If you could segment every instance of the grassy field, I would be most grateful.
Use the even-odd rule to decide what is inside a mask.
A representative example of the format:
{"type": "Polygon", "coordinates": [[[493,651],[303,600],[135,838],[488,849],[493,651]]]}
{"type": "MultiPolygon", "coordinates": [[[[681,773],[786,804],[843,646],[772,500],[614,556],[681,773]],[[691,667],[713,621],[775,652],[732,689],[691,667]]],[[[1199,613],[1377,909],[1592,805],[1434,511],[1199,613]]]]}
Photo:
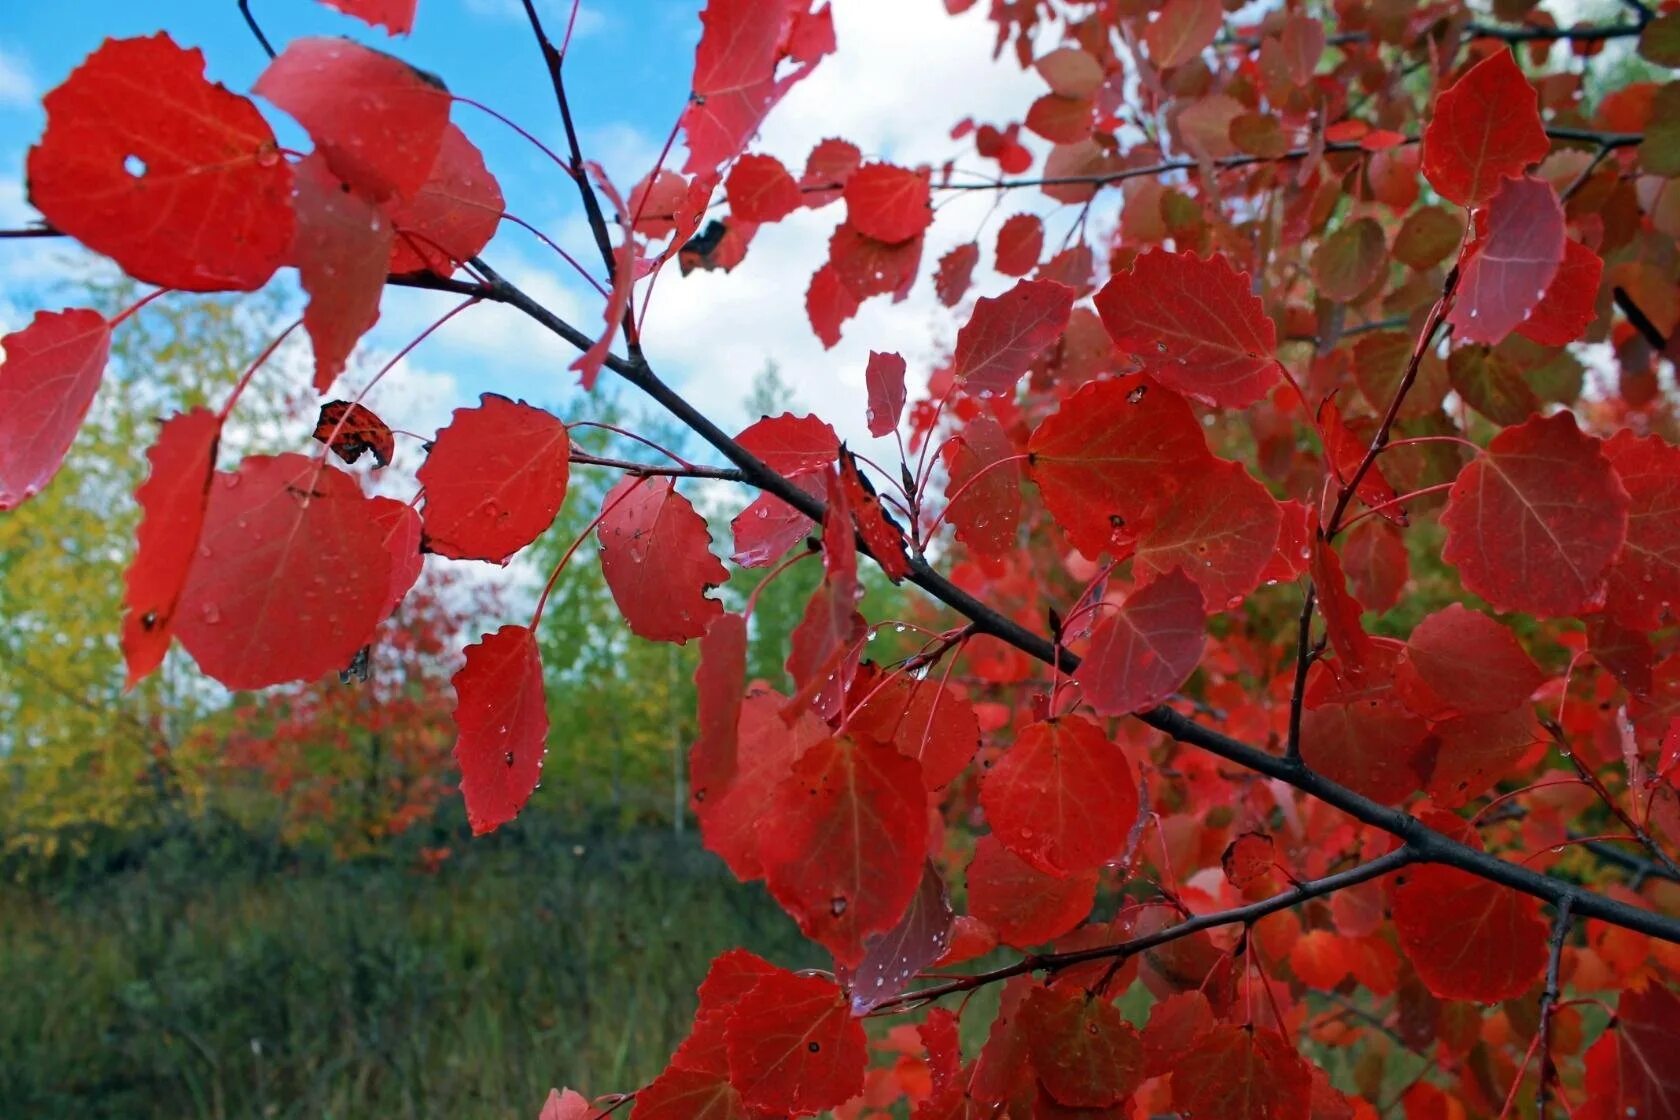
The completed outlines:
{"type": "Polygon", "coordinates": [[[713,954],[740,943],[794,966],[817,964],[811,949],[760,889],[740,886],[690,837],[648,833],[595,839],[561,838],[472,849],[432,876],[390,862],[322,863],[283,870],[212,870],[165,860],[55,890],[0,889],[0,1116],[42,1118],[401,1117],[534,1117],[550,1085],[569,1084],[591,1094],[633,1087],[661,1069],[692,1015],[695,988],[713,954]]]}

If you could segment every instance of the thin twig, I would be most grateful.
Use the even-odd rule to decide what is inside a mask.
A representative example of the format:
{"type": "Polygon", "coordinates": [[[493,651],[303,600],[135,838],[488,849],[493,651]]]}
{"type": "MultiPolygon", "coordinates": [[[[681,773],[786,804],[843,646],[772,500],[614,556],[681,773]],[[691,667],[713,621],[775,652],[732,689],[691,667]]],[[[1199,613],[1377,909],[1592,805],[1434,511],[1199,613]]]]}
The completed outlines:
{"type": "Polygon", "coordinates": [[[744,473],[738,469],[704,466],[654,465],[594,455],[574,448],[568,457],[571,463],[615,468],[635,477],[674,477],[711,479],[738,482],[746,481],[744,473]]]}
{"type": "Polygon", "coordinates": [[[274,59],[277,53],[255,18],[250,8],[250,0],[237,0],[237,6],[248,28],[268,57],[274,59]]]}
{"type": "Polygon", "coordinates": [[[1553,1015],[1559,996],[1559,977],[1562,951],[1567,940],[1572,922],[1572,900],[1567,898],[1558,905],[1549,942],[1549,952],[1544,984],[1539,1003],[1540,1070],[1537,1094],[1537,1120],[1545,1120],[1552,1086],[1556,1079],[1556,1070],[1550,1046],[1550,1035],[1553,1015]]]}

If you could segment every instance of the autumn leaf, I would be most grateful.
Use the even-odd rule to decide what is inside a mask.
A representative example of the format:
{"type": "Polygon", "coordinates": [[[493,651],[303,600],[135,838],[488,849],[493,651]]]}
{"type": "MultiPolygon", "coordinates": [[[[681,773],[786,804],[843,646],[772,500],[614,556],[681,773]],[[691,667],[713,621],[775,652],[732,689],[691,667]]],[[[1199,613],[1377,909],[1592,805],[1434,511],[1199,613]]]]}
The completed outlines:
{"type": "Polygon", "coordinates": [[[1580,433],[1573,415],[1566,411],[1547,418],[1536,417],[1500,433],[1454,482],[1441,522],[1448,532],[1442,557],[1457,568],[1465,585],[1501,610],[1522,610],[1547,618],[1589,610],[1604,603],[1607,573],[1627,536],[1629,497],[1597,440],[1580,433]]]}
{"type": "Polygon", "coordinates": [[[1053,280],[1022,281],[1001,296],[980,298],[967,324],[959,332],[952,361],[952,376],[971,392],[984,397],[1012,394],[1021,375],[1025,373],[1034,358],[1065,331],[1074,296],[1072,289],[1053,280]]]}
{"type": "Polygon", "coordinates": [[[290,114],[309,134],[330,173],[372,203],[410,199],[424,186],[438,158],[449,122],[450,97],[440,80],[395,58],[344,39],[314,37],[293,40],[259,77],[252,90],[290,114]]]}
{"type": "Polygon", "coordinates": [[[116,261],[132,278],[164,287],[195,291],[252,291],[264,285],[284,259],[293,239],[292,168],[280,153],[273,132],[250,101],[204,79],[204,56],[196,49],[182,49],[165,33],[145,38],[108,40],[42,100],[48,127],[28,158],[29,199],[52,225],[116,261]]]}
{"type": "Polygon", "coordinates": [[[382,618],[388,600],[392,559],[369,503],[351,476],[300,455],[248,456],[235,472],[217,472],[211,485],[198,552],[176,612],[176,635],[204,672],[230,689],[254,689],[293,680],[310,680],[348,665],[382,618]]]}
{"type": "Polygon", "coordinates": [[[1094,721],[1075,715],[1031,724],[1022,730],[1013,745],[985,775],[980,798],[994,833],[1016,855],[1041,871],[1064,876],[1093,870],[1117,855],[1138,811],[1137,780],[1130,762],[1094,721]]]}
{"type": "Polygon", "coordinates": [[[1493,197],[1505,179],[1514,178],[1545,157],[1551,149],[1538,110],[1538,96],[1521,72],[1514,53],[1501,47],[1477,64],[1436,99],[1433,115],[1423,134],[1421,169],[1428,180],[1443,197],[1464,206],[1477,206],[1493,197]]]}
{"type": "Polygon", "coordinates": [[[549,725],[545,702],[542,668],[535,636],[524,626],[507,625],[467,648],[465,664],[452,680],[457,696],[454,718],[458,734],[454,755],[461,772],[461,788],[473,834],[485,834],[516,818],[539,783],[549,725]]]}
{"type": "Polygon", "coordinates": [[[1074,677],[1090,707],[1100,715],[1125,715],[1159,705],[1183,684],[1200,660],[1205,643],[1206,621],[1202,591],[1178,568],[1131,593],[1115,612],[1105,615],[1093,631],[1090,646],[1074,677]]]}
{"type": "Polygon", "coordinates": [[[504,562],[538,537],[552,523],[567,495],[570,441],[567,427],[546,411],[493,394],[483,394],[477,407],[456,409],[450,424],[439,432],[416,476],[425,490],[424,518],[427,550],[446,557],[504,562]]]}
{"type": "Polygon", "coordinates": [[[222,427],[221,416],[201,407],[172,417],[162,425],[157,441],[148,451],[150,474],[134,495],[145,513],[137,533],[135,556],[126,573],[122,645],[127,668],[126,688],[132,688],[162,663],[171,639],[177,607],[199,546],[222,427]]]}
{"type": "Polygon", "coordinates": [[[723,604],[705,593],[728,579],[727,569],[712,555],[706,523],[668,478],[625,478],[606,495],[597,535],[602,570],[614,599],[632,631],[649,640],[679,643],[703,636],[713,619],[723,613],[723,604]]]}
{"type": "Polygon", "coordinates": [[[57,472],[91,406],[100,385],[110,352],[111,328],[103,316],[91,310],[76,309],[59,312],[36,312],[29,326],[0,338],[5,357],[0,366],[0,511],[13,509],[41,491],[57,472]]]}
{"type": "Polygon", "coordinates": [[[1113,276],[1094,299],[1102,321],[1117,346],[1134,354],[1148,373],[1166,387],[1216,406],[1232,408],[1245,407],[1265,395],[1276,381],[1275,328],[1250,286],[1247,274],[1235,271],[1223,255],[1203,257],[1152,249],[1138,256],[1131,269],[1113,276]]]}

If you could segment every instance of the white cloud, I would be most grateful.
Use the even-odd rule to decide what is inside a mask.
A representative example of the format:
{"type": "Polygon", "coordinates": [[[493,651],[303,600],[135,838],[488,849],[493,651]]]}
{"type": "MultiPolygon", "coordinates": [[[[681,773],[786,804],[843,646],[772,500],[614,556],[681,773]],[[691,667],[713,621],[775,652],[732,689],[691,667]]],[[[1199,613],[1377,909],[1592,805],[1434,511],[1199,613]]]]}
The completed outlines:
{"type": "Polygon", "coordinates": [[[39,92],[27,60],[22,54],[0,45],[0,107],[29,107],[39,99],[39,92]]]}
{"type": "MultiPolygon", "coordinates": [[[[933,296],[931,274],[940,255],[984,229],[982,244],[1003,217],[1019,209],[1047,210],[1043,196],[1010,198],[986,224],[995,199],[985,191],[941,200],[913,294],[901,304],[873,298],[843,327],[841,343],[824,352],[805,315],[804,296],[810,276],[826,260],[828,238],[844,214],[840,204],[801,213],[759,231],[743,264],[729,275],[696,272],[684,279],[672,268],[659,281],[647,321],[647,349],[658,369],[727,426],[747,419],[739,404],[767,360],[775,360],[803,406],[833,423],[854,446],[868,445],[862,377],[869,349],[901,351],[910,364],[912,377],[924,377],[948,348],[958,324],[933,296]]],[[[1000,123],[1016,116],[1044,87],[1035,74],[1021,72],[1010,57],[992,61],[993,26],[979,9],[953,19],[938,0],[854,0],[834,7],[839,47],[773,111],[752,150],[771,152],[797,171],[813,144],[832,135],[847,138],[871,156],[914,164],[972,155],[972,141],[952,142],[948,130],[964,116],[1000,123]]],[[[985,295],[1005,285],[995,277],[985,295]]]]}

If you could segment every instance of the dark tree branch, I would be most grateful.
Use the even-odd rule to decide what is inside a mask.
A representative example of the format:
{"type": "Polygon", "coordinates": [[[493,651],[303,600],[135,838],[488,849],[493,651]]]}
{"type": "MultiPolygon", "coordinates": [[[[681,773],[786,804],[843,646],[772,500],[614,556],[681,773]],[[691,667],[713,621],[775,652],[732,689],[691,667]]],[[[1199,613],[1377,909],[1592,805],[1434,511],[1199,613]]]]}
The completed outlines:
{"type": "Polygon", "coordinates": [[[654,465],[600,456],[574,449],[570,452],[569,461],[575,464],[598,466],[621,470],[629,475],[637,477],[675,477],[709,479],[737,482],[746,482],[744,473],[738,469],[703,466],[654,465]]]}
{"type": "Polygon", "coordinates": [[[237,6],[248,28],[269,59],[274,59],[277,53],[252,13],[250,6],[250,0],[237,0],[237,6]]]}
{"type": "Polygon", "coordinates": [[[1295,676],[1292,688],[1285,756],[1286,760],[1298,762],[1300,758],[1300,734],[1308,672],[1314,658],[1311,640],[1311,627],[1316,599],[1316,586],[1309,580],[1299,620],[1295,676]]]}
{"type": "Polygon", "coordinates": [[[1539,1083],[1537,1091],[1537,1120],[1545,1120],[1550,1099],[1551,1089],[1556,1080],[1556,1069],[1551,1050],[1550,1037],[1553,1014],[1559,997],[1559,976],[1562,951],[1569,935],[1572,922],[1572,900],[1566,898],[1558,905],[1549,942],[1549,952],[1544,984],[1539,1003],[1539,1038],[1540,1060],[1539,1083]]]}
{"type": "MultiPolygon", "coordinates": [[[[1179,742],[1195,746],[1246,769],[1284,783],[1402,841],[1418,860],[1443,864],[1554,904],[1571,897],[1575,914],[1603,921],[1680,944],[1680,920],[1616,900],[1584,887],[1540,873],[1449,838],[1401,810],[1380,803],[1328,779],[1299,763],[1239,741],[1163,705],[1135,717],[1179,742]]],[[[739,468],[748,484],[780,498],[821,524],[826,506],[761,462],[656,375],[644,358],[610,355],[603,365],[644,393],[739,468]]],[[[940,574],[923,558],[911,557],[908,580],[970,620],[975,633],[997,638],[1042,662],[1071,673],[1081,661],[1077,656],[987,605],[940,574]]],[[[594,341],[479,261],[473,263],[489,285],[483,297],[515,307],[576,348],[587,349],[594,341]]]]}
{"type": "MultiPolygon", "coordinates": [[[[1509,44],[1541,41],[1546,42],[1564,41],[1582,43],[1601,42],[1639,35],[1651,15],[1638,0],[1623,0],[1645,10],[1647,14],[1636,24],[1612,24],[1569,27],[1543,27],[1537,26],[1503,27],[1496,24],[1476,22],[1465,25],[1462,34],[1466,41],[1481,38],[1493,39],[1509,44]]],[[[1325,38],[1326,46],[1342,46],[1371,42],[1370,32],[1339,32],[1325,38]]],[[[1251,36],[1225,38],[1214,44],[1258,49],[1261,45],[1260,38],[1251,36]]]]}
{"type": "Polygon", "coordinates": [[[1059,953],[1031,954],[1000,968],[909,992],[880,1003],[877,1008],[915,1006],[949,994],[964,992],[1019,975],[1039,971],[1054,972],[1091,961],[1131,956],[1218,926],[1240,923],[1250,924],[1277,912],[1393,872],[1419,860],[1411,850],[1403,846],[1381,857],[1349,869],[1300,884],[1271,898],[1231,909],[1189,918],[1165,929],[1109,945],[1059,953]]]}
{"type": "MultiPolygon", "coordinates": [[[[1060,185],[1110,185],[1131,179],[1200,169],[1205,163],[1191,158],[1178,158],[1140,167],[1102,173],[935,184],[933,189],[947,191],[996,191],[1060,185]]],[[[1366,151],[1357,141],[1327,142],[1320,148],[1306,147],[1291,149],[1277,156],[1233,155],[1206,161],[1205,165],[1216,170],[1227,170],[1274,162],[1292,162],[1325,153],[1366,151]]],[[[1596,144],[1610,150],[1641,144],[1644,138],[1642,133],[1620,133],[1559,126],[1546,128],[1546,134],[1553,140],[1596,144]]],[[[818,185],[801,188],[806,191],[830,190],[830,185],[818,185]]],[[[1418,137],[1407,137],[1395,146],[1419,143],[1418,137]]]]}
{"type": "Polygon", "coordinates": [[[1648,830],[1620,805],[1591,768],[1575,752],[1561,726],[1555,720],[1543,715],[1539,721],[1565,758],[1569,761],[1584,784],[1588,786],[1608,809],[1671,878],[1680,879],[1680,867],[1662,848],[1648,830]]]}
{"type": "Polygon", "coordinates": [[[1653,349],[1660,353],[1666,352],[1668,340],[1661,331],[1643,311],[1624,288],[1617,286],[1613,288],[1613,298],[1617,307],[1621,309],[1630,323],[1653,349]]]}
{"type": "Polygon", "coordinates": [[[546,33],[533,0],[522,0],[528,21],[543,57],[567,139],[572,177],[578,188],[589,226],[606,269],[609,282],[616,279],[616,261],[604,215],[584,164],[581,147],[570,109],[563,78],[563,56],[546,33]]]}

